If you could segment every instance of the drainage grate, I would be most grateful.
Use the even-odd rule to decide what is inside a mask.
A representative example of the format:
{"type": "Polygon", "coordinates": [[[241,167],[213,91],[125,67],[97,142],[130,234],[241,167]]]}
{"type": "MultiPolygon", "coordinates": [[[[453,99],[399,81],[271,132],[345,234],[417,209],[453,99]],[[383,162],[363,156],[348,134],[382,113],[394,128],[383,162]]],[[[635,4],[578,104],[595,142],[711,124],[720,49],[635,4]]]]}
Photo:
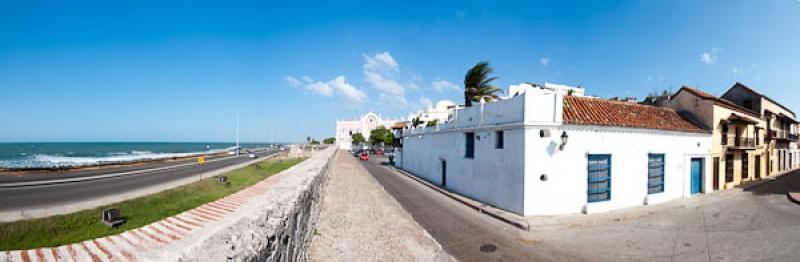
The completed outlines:
{"type": "Polygon", "coordinates": [[[480,247],[480,251],[484,253],[491,253],[496,251],[498,247],[492,244],[485,244],[480,247]]]}

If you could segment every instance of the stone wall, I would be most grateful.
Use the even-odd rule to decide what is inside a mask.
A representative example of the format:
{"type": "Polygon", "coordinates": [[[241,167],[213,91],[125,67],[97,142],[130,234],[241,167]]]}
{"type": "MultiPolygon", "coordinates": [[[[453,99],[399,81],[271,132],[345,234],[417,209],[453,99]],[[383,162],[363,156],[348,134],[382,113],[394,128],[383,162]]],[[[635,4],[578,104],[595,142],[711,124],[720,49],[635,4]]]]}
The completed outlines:
{"type": "Polygon", "coordinates": [[[279,177],[270,178],[273,182],[264,193],[254,198],[243,211],[226,219],[226,223],[209,229],[207,234],[202,235],[192,243],[180,247],[177,259],[183,261],[288,261],[306,260],[307,255],[307,246],[313,233],[313,226],[319,214],[321,196],[327,183],[328,174],[335,148],[331,147],[324,150],[315,152],[311,158],[281,173],[279,177]]]}

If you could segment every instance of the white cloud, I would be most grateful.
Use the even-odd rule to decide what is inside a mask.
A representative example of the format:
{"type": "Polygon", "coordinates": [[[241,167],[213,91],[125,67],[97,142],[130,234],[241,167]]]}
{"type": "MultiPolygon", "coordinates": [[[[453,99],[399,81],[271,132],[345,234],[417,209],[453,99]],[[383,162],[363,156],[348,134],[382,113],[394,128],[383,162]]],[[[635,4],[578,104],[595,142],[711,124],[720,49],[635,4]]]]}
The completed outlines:
{"type": "Polygon", "coordinates": [[[443,80],[437,80],[430,83],[433,89],[439,92],[442,92],[450,90],[458,91],[460,90],[459,86],[456,85],[450,82],[443,80]]]}
{"type": "Polygon", "coordinates": [[[736,66],[732,67],[731,72],[736,75],[744,74],[752,72],[757,66],[756,64],[750,64],[748,67],[747,65],[741,66],[736,66]]]}
{"type": "MultiPolygon", "coordinates": [[[[370,56],[365,54],[364,57],[366,62],[363,66],[363,71],[366,82],[370,83],[373,87],[379,91],[379,97],[388,103],[403,106],[408,105],[405,96],[405,86],[398,81],[399,65],[387,51],[370,56]]],[[[413,89],[414,85],[413,82],[410,87],[413,89]]]]}
{"type": "Polygon", "coordinates": [[[718,53],[723,50],[720,48],[715,47],[710,50],[711,51],[703,52],[700,56],[700,61],[708,65],[714,64],[717,61],[718,57],[718,53]]]}
{"type": "Polygon", "coordinates": [[[349,106],[357,106],[363,104],[367,99],[367,94],[347,82],[345,76],[338,76],[331,80],[326,82],[320,81],[314,81],[310,76],[304,76],[299,79],[291,76],[288,76],[284,78],[291,86],[296,87],[302,86],[305,89],[315,94],[330,97],[336,95],[341,97],[347,102],[349,106]]]}
{"type": "Polygon", "coordinates": [[[291,76],[287,76],[283,79],[291,86],[293,87],[297,87],[302,83],[296,78],[291,76]]]}
{"type": "Polygon", "coordinates": [[[427,97],[423,96],[422,95],[419,99],[419,103],[425,108],[429,108],[433,106],[433,103],[431,99],[427,97]]]}
{"type": "Polygon", "coordinates": [[[305,86],[306,89],[316,94],[317,94],[329,97],[333,95],[333,89],[330,85],[329,83],[317,82],[313,83],[312,83],[305,86]]]}
{"type": "Polygon", "coordinates": [[[542,66],[548,66],[550,62],[550,58],[546,57],[544,57],[539,60],[539,61],[542,66]]]}
{"type": "Polygon", "coordinates": [[[399,67],[397,63],[393,58],[388,52],[384,52],[373,55],[375,56],[363,55],[366,61],[366,64],[364,64],[364,69],[372,71],[382,71],[386,70],[391,71],[398,71],[399,67]]]}
{"type": "Polygon", "coordinates": [[[358,89],[350,84],[346,82],[346,78],[343,76],[338,76],[333,80],[327,83],[334,88],[340,95],[344,97],[347,102],[354,104],[361,104],[365,102],[367,97],[366,93],[358,89]]]}

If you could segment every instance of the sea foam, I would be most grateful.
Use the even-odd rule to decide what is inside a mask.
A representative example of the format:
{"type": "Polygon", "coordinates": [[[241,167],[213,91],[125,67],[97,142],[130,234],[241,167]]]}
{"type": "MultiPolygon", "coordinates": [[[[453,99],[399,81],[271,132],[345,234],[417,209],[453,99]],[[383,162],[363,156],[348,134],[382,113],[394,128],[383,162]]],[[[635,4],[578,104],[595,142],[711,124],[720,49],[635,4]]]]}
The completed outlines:
{"type": "Polygon", "coordinates": [[[79,157],[42,154],[28,155],[20,159],[4,160],[0,160],[0,168],[15,169],[55,168],[60,168],[81,167],[114,164],[121,164],[141,161],[165,159],[180,157],[187,157],[205,154],[224,152],[226,149],[218,149],[199,152],[175,153],[156,153],[148,151],[132,151],[128,153],[120,152],[109,153],[104,156],[96,157],[79,157]]]}

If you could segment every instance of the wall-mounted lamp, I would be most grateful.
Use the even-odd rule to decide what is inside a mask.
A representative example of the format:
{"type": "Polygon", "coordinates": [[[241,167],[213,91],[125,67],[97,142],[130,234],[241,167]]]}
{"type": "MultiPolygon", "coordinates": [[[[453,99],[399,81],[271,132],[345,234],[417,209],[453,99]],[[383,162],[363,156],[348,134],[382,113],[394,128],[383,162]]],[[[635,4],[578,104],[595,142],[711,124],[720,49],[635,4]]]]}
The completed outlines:
{"type": "Polygon", "coordinates": [[[560,135],[561,141],[561,143],[559,147],[559,150],[563,151],[565,145],[567,144],[568,140],[568,136],[566,132],[567,131],[563,131],[561,137],[560,135]]]}

